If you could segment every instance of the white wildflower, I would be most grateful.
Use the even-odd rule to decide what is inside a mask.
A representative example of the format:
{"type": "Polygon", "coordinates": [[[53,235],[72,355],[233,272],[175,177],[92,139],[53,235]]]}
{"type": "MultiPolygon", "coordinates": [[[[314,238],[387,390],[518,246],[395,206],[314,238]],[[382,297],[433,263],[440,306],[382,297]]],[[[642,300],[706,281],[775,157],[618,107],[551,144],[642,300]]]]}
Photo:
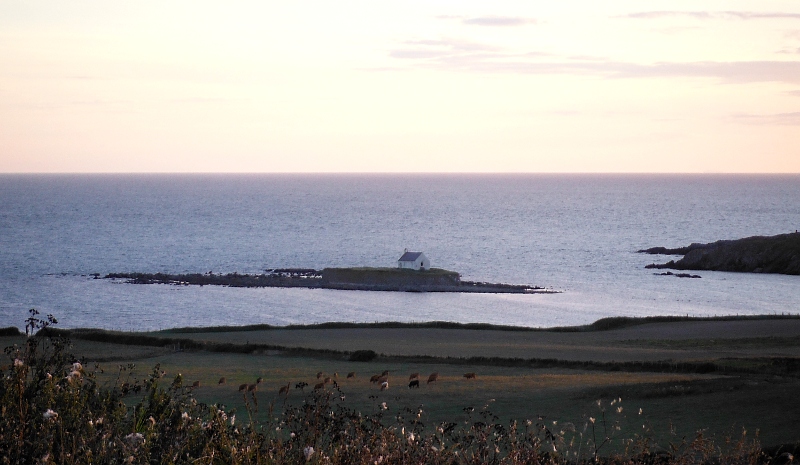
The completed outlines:
{"type": "Polygon", "coordinates": [[[618,407],[617,409],[617,413],[622,413],[623,409],[622,407],[618,407]]]}
{"type": "Polygon", "coordinates": [[[15,368],[16,367],[20,367],[24,366],[24,362],[23,361],[19,359],[15,359],[13,364],[15,368]]]}
{"type": "Polygon", "coordinates": [[[304,458],[305,456],[306,462],[310,460],[314,453],[314,448],[310,446],[306,446],[303,450],[304,458]]]}
{"type": "Polygon", "coordinates": [[[294,438],[296,436],[294,432],[291,432],[290,435],[291,438],[294,438]]]}
{"type": "Polygon", "coordinates": [[[190,420],[190,417],[188,413],[187,412],[183,412],[181,416],[182,419],[187,421],[190,420]]]}
{"type": "Polygon", "coordinates": [[[386,402],[382,402],[381,405],[381,410],[386,410],[388,409],[387,404],[386,402]]]}
{"type": "Polygon", "coordinates": [[[236,418],[235,414],[230,416],[230,423],[232,427],[235,423],[235,420],[236,418]]]}
{"type": "Polygon", "coordinates": [[[126,441],[134,445],[136,445],[141,444],[145,442],[144,436],[140,433],[131,433],[124,437],[126,441]]]}
{"type": "Polygon", "coordinates": [[[46,420],[54,419],[58,417],[58,413],[57,413],[51,409],[47,409],[43,414],[43,418],[46,420]]]}
{"type": "Polygon", "coordinates": [[[593,417],[589,417],[589,421],[593,424],[595,423],[595,418],[593,417]]]}
{"type": "Polygon", "coordinates": [[[643,411],[642,408],[639,408],[639,415],[642,415],[643,411]]]}
{"type": "Polygon", "coordinates": [[[82,364],[78,362],[74,362],[72,366],[73,371],[79,371],[83,369],[82,364]]]}
{"type": "Polygon", "coordinates": [[[51,380],[52,379],[52,375],[48,372],[47,374],[46,372],[46,376],[47,380],[51,380]]]}
{"type": "Polygon", "coordinates": [[[413,443],[415,439],[415,436],[413,432],[410,432],[407,437],[409,443],[413,443]]]}

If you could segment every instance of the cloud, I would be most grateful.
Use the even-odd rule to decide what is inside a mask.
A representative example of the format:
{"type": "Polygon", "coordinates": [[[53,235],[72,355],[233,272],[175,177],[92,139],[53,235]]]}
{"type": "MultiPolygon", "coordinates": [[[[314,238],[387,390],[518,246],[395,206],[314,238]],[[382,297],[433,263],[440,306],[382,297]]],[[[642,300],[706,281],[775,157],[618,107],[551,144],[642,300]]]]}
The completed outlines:
{"type": "Polygon", "coordinates": [[[782,54],[800,54],[800,47],[793,49],[786,49],[778,51],[777,53],[782,54]]]}
{"type": "Polygon", "coordinates": [[[651,11],[647,12],[640,12],[617,16],[618,18],[639,19],[658,19],[672,17],[689,17],[702,20],[717,19],[736,19],[743,20],[766,19],[789,19],[800,20],[800,13],[772,12],[725,11],[712,12],[704,11],[651,11]]]}
{"type": "Polygon", "coordinates": [[[800,97],[800,90],[795,90],[791,91],[787,91],[786,93],[793,96],[800,97]]]}
{"type": "Polygon", "coordinates": [[[800,112],[791,112],[787,113],[782,113],[767,115],[745,114],[741,114],[733,115],[734,118],[739,121],[748,124],[781,125],[783,126],[788,125],[800,125],[800,112]]]}
{"type": "Polygon", "coordinates": [[[711,78],[730,83],[771,82],[800,83],[800,61],[682,62],[664,62],[649,64],[613,61],[597,57],[577,56],[556,61],[552,55],[539,52],[512,54],[503,50],[474,43],[450,40],[404,42],[405,48],[389,51],[390,57],[408,59],[412,66],[440,69],[446,71],[551,75],[556,74],[597,76],[609,78],[711,78]]]}
{"type": "Polygon", "coordinates": [[[538,23],[537,19],[518,17],[488,16],[484,16],[482,17],[475,17],[462,20],[463,24],[483,26],[506,27],[522,26],[528,24],[536,24],[538,23]]]}

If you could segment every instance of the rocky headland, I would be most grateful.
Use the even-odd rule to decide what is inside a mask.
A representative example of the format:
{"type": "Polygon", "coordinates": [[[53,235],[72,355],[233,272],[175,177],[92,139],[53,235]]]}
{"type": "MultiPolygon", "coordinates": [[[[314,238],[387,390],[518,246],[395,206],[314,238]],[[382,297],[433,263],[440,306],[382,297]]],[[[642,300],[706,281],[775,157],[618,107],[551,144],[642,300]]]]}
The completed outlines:
{"type": "Polygon", "coordinates": [[[683,258],[662,264],[652,264],[645,267],[651,269],[698,270],[783,274],[792,275],[800,275],[800,232],[771,236],[755,236],[734,240],[722,240],[706,244],[694,243],[686,247],[674,248],[657,247],[637,251],[641,253],[669,255],[683,255],[683,258]]]}

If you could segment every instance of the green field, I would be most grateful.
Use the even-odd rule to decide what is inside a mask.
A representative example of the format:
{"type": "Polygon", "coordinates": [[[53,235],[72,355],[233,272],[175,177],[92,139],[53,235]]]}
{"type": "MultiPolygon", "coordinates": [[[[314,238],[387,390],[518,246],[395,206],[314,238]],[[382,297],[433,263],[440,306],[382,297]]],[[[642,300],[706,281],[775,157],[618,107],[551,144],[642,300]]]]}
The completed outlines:
{"type": "MultiPolygon", "coordinates": [[[[800,442],[796,413],[800,411],[800,372],[798,368],[800,319],[751,321],[690,321],[643,324],[606,331],[512,331],[400,327],[382,328],[311,328],[259,330],[171,331],[125,335],[135,339],[126,344],[85,340],[79,330],[72,334],[73,351],[87,362],[96,361],[102,372],[100,382],[114,384],[121,366],[136,365],[132,371],[124,370],[124,377],[144,378],[157,363],[169,379],[180,372],[187,384],[200,381],[193,393],[200,402],[224,404],[246,416],[248,402],[255,417],[263,418],[271,411],[302,403],[319,381],[317,372],[333,378],[335,372],[341,404],[367,414],[378,413],[383,402],[389,407],[382,415],[403,416],[422,410],[420,420],[428,425],[472,420],[486,408],[502,422],[544,418],[546,422],[571,423],[580,431],[592,417],[618,421],[623,434],[632,435],[648,431],[663,444],[693,436],[699,429],[720,437],[746,428],[751,436],[757,432],[765,446],[800,442]],[[368,362],[348,361],[351,351],[373,349],[379,356],[368,362]],[[389,370],[389,388],[383,391],[369,377],[389,370]],[[238,392],[239,384],[252,384],[263,377],[254,395],[238,392]],[[668,361],[655,371],[637,367],[643,361],[668,361]],[[408,389],[409,373],[420,373],[420,389],[408,389]],[[278,396],[280,386],[290,385],[289,396],[278,396]],[[426,384],[428,374],[439,372],[436,383],[426,384]],[[186,351],[187,341],[199,342],[201,346],[186,351]],[[476,379],[464,379],[463,373],[476,372],[476,379]],[[173,342],[159,348],[156,341],[165,339],[173,342]],[[295,387],[300,381],[309,384],[302,390],[295,387]],[[709,363],[713,369],[694,370],[709,363]],[[537,361],[550,361],[545,369],[537,361]],[[356,378],[345,378],[352,371],[356,378]],[[217,384],[223,376],[228,382],[217,384]]],[[[21,343],[22,337],[3,337],[0,344],[21,343]]],[[[334,390],[332,382],[325,389],[334,390]]]]}

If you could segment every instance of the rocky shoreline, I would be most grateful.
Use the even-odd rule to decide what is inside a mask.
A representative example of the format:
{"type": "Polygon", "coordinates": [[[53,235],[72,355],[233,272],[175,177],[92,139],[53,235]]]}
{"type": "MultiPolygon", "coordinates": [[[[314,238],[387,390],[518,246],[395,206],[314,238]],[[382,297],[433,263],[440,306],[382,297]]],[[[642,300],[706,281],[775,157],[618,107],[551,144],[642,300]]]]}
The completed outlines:
{"type": "Polygon", "coordinates": [[[695,243],[685,247],[675,248],[656,247],[638,251],[638,253],[673,255],[685,255],[680,259],[661,264],[649,264],[645,268],[651,269],[698,270],[800,275],[800,232],[771,236],[755,236],[734,240],[722,240],[707,244],[695,243]]]}
{"type": "Polygon", "coordinates": [[[417,283],[409,280],[385,280],[381,282],[336,282],[323,278],[324,270],[283,268],[285,269],[271,269],[261,274],[241,274],[237,273],[215,274],[211,272],[183,274],[151,273],[111,273],[104,276],[94,275],[98,279],[120,279],[129,284],[209,285],[236,287],[272,287],[372,291],[484,293],[547,294],[559,292],[536,286],[466,281],[457,281],[450,283],[438,281],[421,281],[417,283]]]}

